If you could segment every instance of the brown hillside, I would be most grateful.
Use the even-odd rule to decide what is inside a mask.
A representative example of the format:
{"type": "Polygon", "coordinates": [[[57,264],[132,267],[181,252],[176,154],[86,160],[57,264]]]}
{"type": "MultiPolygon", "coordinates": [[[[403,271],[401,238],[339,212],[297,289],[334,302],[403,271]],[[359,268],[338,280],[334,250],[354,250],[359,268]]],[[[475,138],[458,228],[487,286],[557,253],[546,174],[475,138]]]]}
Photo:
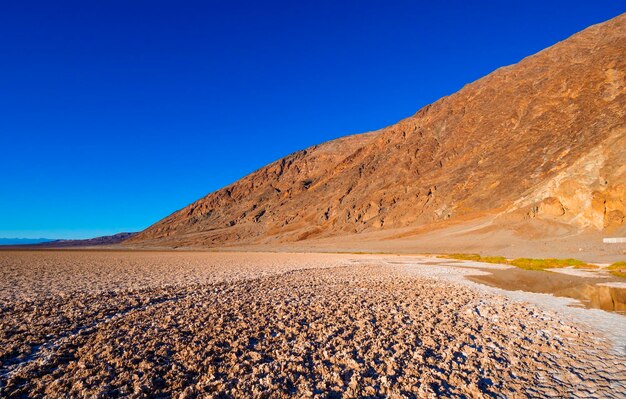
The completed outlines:
{"type": "Polygon", "coordinates": [[[386,238],[410,236],[420,225],[432,229],[481,218],[494,228],[508,224],[521,226],[516,234],[531,236],[568,235],[594,231],[616,234],[625,233],[626,149],[626,13],[614,19],[589,28],[515,65],[505,67],[422,109],[414,115],[380,131],[346,137],[309,148],[281,159],[218,191],[214,192],[160,221],[126,242],[136,245],[183,246],[208,246],[290,242],[381,231],[391,232],[386,238]]]}

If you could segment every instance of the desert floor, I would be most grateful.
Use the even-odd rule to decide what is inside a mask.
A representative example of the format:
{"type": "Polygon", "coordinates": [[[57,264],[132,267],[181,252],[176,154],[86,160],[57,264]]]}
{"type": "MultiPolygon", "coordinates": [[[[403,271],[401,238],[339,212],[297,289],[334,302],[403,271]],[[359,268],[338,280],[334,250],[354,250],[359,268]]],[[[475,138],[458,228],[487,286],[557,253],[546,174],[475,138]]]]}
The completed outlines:
{"type": "Polygon", "coordinates": [[[392,398],[453,397],[538,397],[611,398],[626,397],[626,317],[615,313],[566,306],[573,301],[548,295],[513,292],[474,283],[463,277],[474,266],[414,256],[326,254],[91,251],[0,251],[0,397],[238,397],[388,397],[392,398]]]}

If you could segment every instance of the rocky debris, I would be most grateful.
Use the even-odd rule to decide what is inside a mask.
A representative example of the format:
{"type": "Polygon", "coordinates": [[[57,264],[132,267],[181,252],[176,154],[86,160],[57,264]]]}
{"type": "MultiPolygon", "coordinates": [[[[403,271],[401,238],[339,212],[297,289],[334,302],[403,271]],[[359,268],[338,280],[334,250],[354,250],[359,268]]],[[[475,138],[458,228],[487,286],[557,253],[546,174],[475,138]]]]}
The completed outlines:
{"type": "Polygon", "coordinates": [[[50,285],[27,290],[23,297],[10,290],[0,290],[2,311],[0,315],[0,397],[213,397],[217,398],[280,397],[374,397],[405,398],[440,397],[622,397],[626,389],[626,358],[612,352],[600,335],[559,319],[559,315],[454,283],[404,273],[401,266],[370,262],[365,258],[325,255],[168,253],[11,253],[0,253],[3,286],[30,275],[30,268],[50,270],[50,285]],[[97,264],[107,265],[107,273],[93,272],[97,264]]]}
{"type": "Polygon", "coordinates": [[[551,216],[561,216],[565,214],[565,209],[563,205],[557,198],[553,197],[548,197],[542,201],[538,208],[539,213],[551,216]]]}

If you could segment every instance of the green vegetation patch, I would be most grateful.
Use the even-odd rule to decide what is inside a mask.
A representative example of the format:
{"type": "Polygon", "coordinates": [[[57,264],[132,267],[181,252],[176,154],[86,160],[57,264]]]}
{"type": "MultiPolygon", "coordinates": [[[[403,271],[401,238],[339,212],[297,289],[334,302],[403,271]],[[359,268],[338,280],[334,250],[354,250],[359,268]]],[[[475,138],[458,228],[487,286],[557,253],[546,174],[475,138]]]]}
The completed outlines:
{"type": "Polygon", "coordinates": [[[511,260],[508,264],[524,269],[529,270],[543,270],[553,268],[562,268],[572,266],[580,267],[588,265],[585,262],[575,259],[570,258],[566,259],[549,258],[545,259],[521,258],[511,260]]]}
{"type": "Polygon", "coordinates": [[[626,262],[622,261],[618,262],[616,262],[607,267],[607,270],[613,275],[617,277],[624,278],[626,278],[626,262]]]}
{"type": "Polygon", "coordinates": [[[626,270],[626,262],[624,261],[618,261],[620,262],[616,262],[607,267],[607,270],[626,270]]]}
{"type": "Polygon", "coordinates": [[[506,258],[501,256],[490,256],[486,257],[481,257],[481,262],[497,264],[507,264],[508,262],[506,258]]]}
{"type": "Polygon", "coordinates": [[[508,262],[506,258],[501,256],[491,256],[483,257],[477,254],[452,254],[448,255],[442,255],[438,258],[445,258],[452,259],[473,261],[480,262],[498,264],[507,264],[508,262]]]}
{"type": "Polygon", "coordinates": [[[442,255],[437,257],[441,258],[445,258],[461,260],[478,261],[480,261],[481,257],[480,255],[476,254],[451,254],[449,255],[442,255]]]}
{"type": "MultiPolygon", "coordinates": [[[[477,254],[452,254],[448,255],[441,255],[440,258],[474,261],[479,262],[499,264],[505,264],[514,266],[528,270],[543,270],[553,268],[562,268],[572,266],[578,268],[597,268],[597,266],[588,264],[579,260],[571,258],[565,259],[549,258],[545,259],[521,258],[509,260],[501,256],[488,256],[484,257],[477,254]]],[[[620,262],[625,264],[623,268],[626,273],[626,262],[620,262]]]]}

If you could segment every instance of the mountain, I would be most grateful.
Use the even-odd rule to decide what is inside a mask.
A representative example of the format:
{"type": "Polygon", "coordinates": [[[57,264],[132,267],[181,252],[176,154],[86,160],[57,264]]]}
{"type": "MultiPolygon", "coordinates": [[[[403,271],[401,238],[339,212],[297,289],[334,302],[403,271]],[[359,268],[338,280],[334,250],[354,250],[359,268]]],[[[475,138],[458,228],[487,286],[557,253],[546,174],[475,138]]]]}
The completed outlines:
{"type": "Polygon", "coordinates": [[[137,233],[130,233],[124,232],[107,236],[103,236],[87,239],[60,239],[56,240],[44,239],[45,241],[28,242],[22,241],[17,241],[5,244],[5,245],[34,247],[39,248],[58,248],[81,247],[91,246],[112,245],[120,244],[127,239],[135,235],[137,233]]]}
{"type": "Polygon", "coordinates": [[[412,116],[379,131],[345,137],[302,150],[270,164],[224,188],[210,194],[163,219],[126,241],[131,246],[190,246],[295,245],[347,243],[370,248],[385,242],[401,241],[425,251],[426,235],[447,230],[449,249],[458,241],[472,242],[480,249],[482,237],[488,236],[506,246],[508,242],[561,239],[588,235],[625,234],[626,144],[626,13],[609,21],[591,27],[512,66],[502,68],[425,107],[412,116]]]}
{"type": "Polygon", "coordinates": [[[0,245],[15,245],[34,244],[53,241],[52,239],[40,238],[0,238],[0,245]]]}
{"type": "Polygon", "coordinates": [[[52,248],[69,247],[98,246],[103,245],[113,245],[121,243],[129,238],[133,237],[136,233],[123,232],[112,235],[106,236],[102,236],[88,239],[68,240],[57,240],[50,242],[38,244],[38,246],[48,247],[52,248]]]}

